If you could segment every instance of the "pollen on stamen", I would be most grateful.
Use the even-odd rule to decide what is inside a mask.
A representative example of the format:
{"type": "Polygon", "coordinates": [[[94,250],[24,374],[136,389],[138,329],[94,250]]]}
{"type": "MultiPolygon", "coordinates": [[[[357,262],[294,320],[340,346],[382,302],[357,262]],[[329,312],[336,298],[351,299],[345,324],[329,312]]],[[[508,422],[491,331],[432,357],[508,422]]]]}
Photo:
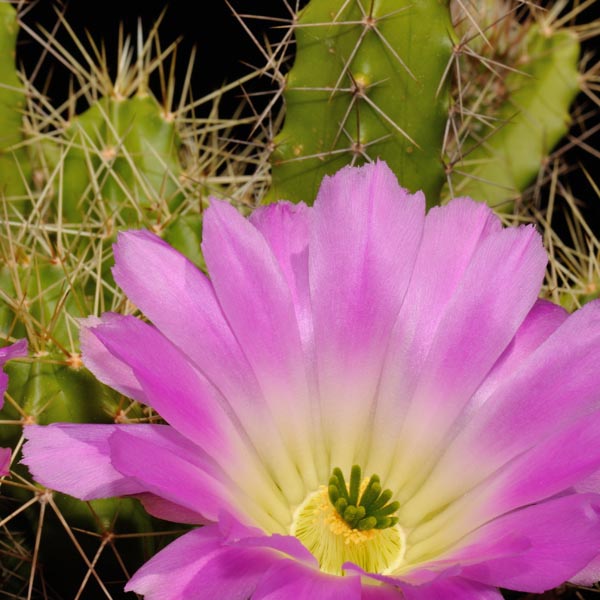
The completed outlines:
{"type": "MultiPolygon", "coordinates": [[[[366,571],[374,573],[390,573],[401,565],[404,557],[406,545],[406,537],[402,529],[395,520],[393,525],[383,528],[371,528],[363,530],[351,526],[340,514],[332,504],[328,486],[321,486],[318,490],[310,494],[295,512],[290,534],[297,537],[318,560],[321,570],[331,574],[344,575],[344,563],[354,563],[366,571]]],[[[366,490],[370,479],[364,479],[360,485],[360,495],[366,490]]]]}

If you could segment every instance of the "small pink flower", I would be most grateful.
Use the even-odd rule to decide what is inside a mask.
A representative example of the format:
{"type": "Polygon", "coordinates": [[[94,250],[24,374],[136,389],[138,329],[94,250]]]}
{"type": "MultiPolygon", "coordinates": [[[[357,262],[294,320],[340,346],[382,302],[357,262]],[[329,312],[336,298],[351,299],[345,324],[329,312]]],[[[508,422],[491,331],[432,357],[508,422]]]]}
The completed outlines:
{"type": "MultiPolygon", "coordinates": [[[[114,314],[89,319],[82,329],[83,360],[99,379],[158,411],[170,425],[57,425],[27,428],[26,462],[40,483],[84,499],[121,495],[137,495],[152,514],[177,521],[204,524],[170,544],[135,574],[126,587],[153,600],[276,599],[369,600],[500,599],[499,587],[540,593],[576,576],[600,553],[600,498],[592,476],[600,469],[600,303],[592,303],[572,315],[538,297],[548,257],[533,226],[505,229],[487,206],[462,198],[425,213],[424,197],[401,189],[387,166],[381,162],[360,168],[346,168],[324,181],[313,208],[281,202],[255,211],[247,220],[225,202],[213,201],[204,218],[203,248],[210,279],[157,237],[143,230],[121,234],[115,248],[115,280],[152,323],[114,314]]],[[[596,572],[592,565],[579,579],[591,580],[596,572]]]]}
{"type": "Polygon", "coordinates": [[[27,355],[27,340],[23,339],[13,344],[12,345],[0,348],[0,410],[3,406],[4,402],[4,394],[8,385],[8,375],[2,371],[6,362],[15,358],[22,357],[27,355]]]}
{"type": "MultiPolygon", "coordinates": [[[[2,371],[5,363],[14,358],[25,356],[27,355],[27,340],[20,340],[10,346],[0,348],[0,410],[3,406],[4,402],[4,396],[8,383],[8,375],[2,371]]],[[[8,448],[0,448],[0,477],[9,475],[9,470],[11,459],[11,450],[8,448]]]]}
{"type": "Polygon", "coordinates": [[[7,476],[9,475],[10,464],[11,460],[11,452],[10,448],[0,448],[0,477],[7,476]]]}

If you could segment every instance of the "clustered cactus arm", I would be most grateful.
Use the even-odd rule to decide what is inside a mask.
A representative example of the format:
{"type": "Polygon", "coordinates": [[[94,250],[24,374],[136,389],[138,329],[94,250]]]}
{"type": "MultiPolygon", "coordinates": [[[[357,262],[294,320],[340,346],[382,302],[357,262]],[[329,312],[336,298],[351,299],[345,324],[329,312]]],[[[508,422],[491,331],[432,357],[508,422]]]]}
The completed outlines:
{"type": "Polygon", "coordinates": [[[468,28],[464,32],[465,41],[457,44],[455,62],[459,74],[454,96],[453,112],[458,134],[451,137],[447,146],[448,180],[445,196],[467,195],[501,210],[508,210],[544,168],[546,160],[560,139],[567,133],[571,120],[569,109],[580,89],[581,76],[579,70],[580,45],[577,35],[569,29],[556,29],[550,24],[539,23],[531,17],[521,24],[501,4],[491,10],[490,22],[510,20],[510,26],[505,27],[507,39],[486,42],[479,37],[467,44],[472,30],[468,28]]]}
{"type": "Polygon", "coordinates": [[[2,178],[0,185],[0,198],[11,198],[13,202],[23,201],[27,191],[25,181],[29,179],[31,171],[26,149],[23,144],[24,140],[23,129],[23,113],[25,106],[25,91],[18,77],[14,66],[15,62],[16,40],[19,28],[15,11],[11,4],[3,2],[0,5],[0,160],[0,171],[2,178]]]}
{"type": "Polygon", "coordinates": [[[288,75],[284,94],[286,110],[285,124],[275,139],[275,149],[272,156],[272,185],[268,199],[284,198],[295,201],[313,199],[323,176],[334,172],[343,166],[379,157],[386,160],[405,186],[412,191],[423,189],[428,199],[435,202],[445,179],[440,158],[447,111],[449,78],[442,79],[452,51],[452,28],[447,3],[436,0],[363,2],[355,0],[313,0],[299,13],[295,27],[297,52],[294,65],[288,75]]]}

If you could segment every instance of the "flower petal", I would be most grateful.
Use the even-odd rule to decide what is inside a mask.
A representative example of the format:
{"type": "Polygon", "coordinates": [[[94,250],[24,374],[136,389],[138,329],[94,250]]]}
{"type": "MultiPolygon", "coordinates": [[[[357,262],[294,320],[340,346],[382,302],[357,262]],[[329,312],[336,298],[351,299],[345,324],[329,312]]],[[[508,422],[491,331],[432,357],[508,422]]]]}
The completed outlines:
{"type": "MultiPolygon", "coordinates": [[[[234,532],[243,536],[253,533],[243,526],[233,526],[232,532],[228,533],[221,524],[210,525],[184,535],[156,555],[137,572],[126,586],[126,590],[144,594],[146,600],[212,600],[216,598],[226,598],[230,600],[246,600],[252,596],[259,582],[272,569],[276,570],[289,563],[303,565],[291,561],[287,553],[289,549],[296,558],[296,546],[302,547],[296,539],[285,536],[267,536],[236,539],[234,532]]],[[[304,566],[307,571],[318,573],[315,569],[304,566]]],[[[224,519],[224,524],[228,523],[230,519],[224,519]]],[[[303,554],[309,552],[303,549],[303,554]]]]}
{"type": "Polygon", "coordinates": [[[363,582],[361,593],[361,600],[405,600],[405,596],[401,589],[386,585],[371,585],[363,582]]]}
{"type": "Polygon", "coordinates": [[[30,425],[24,428],[24,435],[28,441],[24,445],[22,462],[28,466],[35,480],[47,487],[86,500],[138,493],[144,491],[140,484],[116,470],[112,465],[108,440],[117,429],[134,427],[144,429],[159,427],[154,425],[102,425],[52,424],[47,426],[30,425]]]}
{"type": "Polygon", "coordinates": [[[503,596],[497,589],[461,578],[457,577],[437,580],[427,585],[415,587],[409,586],[402,586],[405,600],[444,600],[448,599],[457,600],[502,600],[503,596]]]}
{"type": "Polygon", "coordinates": [[[490,397],[491,393],[516,371],[525,360],[569,317],[567,311],[561,307],[545,300],[537,300],[520,327],[509,345],[490,371],[469,402],[469,411],[477,410],[490,397]]]}
{"type": "MultiPolygon", "coordinates": [[[[252,438],[256,449],[260,454],[260,461],[267,465],[280,462],[286,455],[278,431],[266,425],[272,422],[272,417],[265,404],[257,380],[224,316],[211,283],[189,260],[147,230],[120,233],[114,249],[116,262],[113,272],[116,280],[130,298],[152,321],[157,328],[184,353],[208,380],[212,387],[219,390],[223,407],[227,404],[232,420],[237,422],[239,429],[245,429],[252,438]],[[162,282],[157,291],[156,281],[162,282]]],[[[152,403],[147,397],[144,401],[151,404],[161,403],[156,408],[168,421],[174,419],[168,398],[162,399],[155,394],[152,403]]],[[[115,361],[106,363],[116,382],[120,370],[118,356],[115,361]]],[[[183,423],[183,431],[189,431],[195,420],[191,419],[189,424],[183,423]]],[[[97,363],[89,366],[96,372],[97,363]]],[[[255,454],[246,450],[240,454],[255,454]]],[[[195,410],[190,405],[191,415],[195,410]]]]}
{"type": "Polygon", "coordinates": [[[224,412],[217,393],[203,377],[189,364],[184,355],[153,327],[131,316],[111,315],[110,319],[104,320],[98,325],[88,328],[88,335],[93,335],[121,364],[125,364],[143,389],[147,402],[161,414],[175,428],[192,440],[197,440],[207,452],[217,459],[229,459],[231,450],[227,442],[233,438],[231,422],[224,412]]]}
{"type": "MultiPolygon", "coordinates": [[[[398,460],[387,484],[395,487],[402,482],[406,482],[403,492],[406,497],[421,485],[429,470],[454,434],[456,427],[455,421],[467,405],[468,401],[509,344],[536,300],[543,280],[547,258],[538,233],[531,226],[517,229],[505,229],[491,234],[481,241],[445,309],[432,340],[428,353],[421,360],[421,376],[412,397],[399,438],[398,460]]],[[[419,276],[416,271],[413,280],[419,276]]]]}
{"type": "MultiPolygon", "coordinates": [[[[312,416],[311,431],[315,449],[314,456],[317,465],[316,469],[320,476],[326,474],[328,466],[323,459],[326,453],[322,440],[322,424],[319,415],[320,410],[314,364],[314,328],[309,285],[308,262],[310,230],[312,210],[303,203],[297,204],[286,202],[280,202],[255,209],[248,219],[263,236],[279,265],[289,288],[294,307],[302,345],[305,356],[309,390],[310,412],[312,416]]],[[[311,488],[317,483],[312,480],[311,488]]]]}
{"type": "Polygon", "coordinates": [[[115,389],[126,396],[146,404],[147,400],[140,384],[136,378],[130,366],[115,357],[98,338],[94,333],[94,328],[106,324],[118,326],[126,316],[109,312],[103,314],[101,318],[93,316],[80,320],[80,341],[83,363],[96,377],[101,382],[115,389]]]}
{"type": "Polygon", "coordinates": [[[152,437],[135,428],[116,430],[109,440],[112,464],[120,473],[137,481],[144,490],[188,510],[201,514],[210,521],[217,521],[222,510],[237,514],[240,507],[244,509],[243,517],[248,518],[252,515],[261,527],[271,529],[279,527],[260,506],[256,505],[254,498],[243,495],[232,481],[222,480],[222,473],[203,456],[198,448],[175,437],[172,428],[155,426],[152,437]]]}
{"type": "Polygon", "coordinates": [[[152,233],[141,230],[119,233],[118,240],[114,247],[115,261],[113,272],[115,279],[127,295],[168,339],[184,352],[211,382],[228,398],[255,396],[259,393],[254,375],[224,317],[210,282],[202,272],[185,257],[152,233]]]}
{"type": "Polygon", "coordinates": [[[0,410],[3,406],[4,402],[4,393],[6,390],[8,383],[8,375],[2,371],[3,368],[6,362],[15,358],[26,356],[28,350],[27,340],[23,339],[11,345],[0,348],[0,410]]]}
{"type": "Polygon", "coordinates": [[[148,492],[144,492],[133,496],[140,501],[149,514],[160,519],[170,521],[177,523],[183,523],[195,525],[200,524],[205,522],[205,518],[197,512],[189,509],[148,492]]]}
{"type": "Polygon", "coordinates": [[[210,525],[187,533],[171,543],[147,562],[134,574],[125,587],[126,592],[133,591],[139,594],[143,594],[146,600],[195,600],[205,596],[197,595],[187,595],[186,588],[202,567],[213,556],[221,551],[222,543],[222,538],[217,525],[210,525]]]}
{"type": "MultiPolygon", "coordinates": [[[[494,366],[469,403],[464,419],[479,409],[506,378],[511,376],[532,353],[564,322],[568,315],[562,308],[546,301],[538,300],[531,310],[509,346],[494,366]]],[[[447,487],[448,473],[437,470],[430,474],[418,492],[404,502],[401,511],[403,521],[409,523],[419,522],[422,514],[437,512],[440,506],[448,505],[455,497],[452,486],[447,487]]],[[[448,528],[455,532],[466,526],[477,526],[474,513],[481,514],[475,508],[480,500],[479,492],[474,490],[430,521],[422,529],[428,531],[438,526],[438,522],[446,522],[448,528]],[[456,518],[458,513],[469,516],[465,519],[456,518]]],[[[499,481],[482,482],[483,494],[495,493],[507,486],[513,490],[515,485],[525,492],[537,492],[538,496],[529,501],[535,501],[556,493],[573,484],[581,474],[572,478],[570,483],[563,485],[559,476],[555,480],[553,475],[548,478],[548,483],[554,486],[554,491],[549,491],[539,485],[530,485],[517,472],[513,473],[511,465],[507,465],[508,469],[499,481]]],[[[536,452],[537,462],[533,455],[518,462],[524,465],[535,465],[544,470],[539,472],[553,472],[538,464],[546,454],[551,453],[555,443],[552,438],[545,443],[542,453],[536,452]]],[[[452,477],[457,480],[462,480],[466,471],[465,464],[472,464],[470,459],[464,458],[451,466],[454,470],[452,477]]],[[[486,520],[529,502],[516,503],[493,514],[486,513],[486,520]]],[[[588,466],[582,468],[589,469],[589,465],[593,464],[593,459],[584,461],[588,466]]],[[[567,431],[560,440],[569,439],[570,435],[567,431]]],[[[569,448],[578,448],[579,446],[570,444],[569,448]]],[[[569,460],[576,459],[569,454],[569,460]]],[[[576,471],[571,470],[572,477],[576,471]]]]}
{"type": "Polygon", "coordinates": [[[361,582],[360,577],[350,575],[343,577],[329,575],[296,562],[288,561],[283,561],[269,569],[261,580],[251,600],[282,600],[319,598],[319,600],[338,600],[342,598],[346,600],[361,600],[361,582]]]}
{"type": "Polygon", "coordinates": [[[0,448],[0,477],[4,476],[8,476],[10,472],[10,466],[12,453],[10,448],[0,448]]]}
{"type": "MultiPolygon", "coordinates": [[[[421,540],[435,537],[436,543],[442,547],[462,538],[469,532],[495,518],[518,508],[541,501],[570,489],[600,467],[600,414],[594,414],[583,418],[540,443],[507,464],[496,473],[453,502],[445,509],[411,532],[411,544],[421,540]]],[[[431,486],[424,486],[425,492],[417,494],[402,513],[403,519],[432,511],[431,507],[448,501],[442,490],[431,486]]]]}
{"type": "Polygon", "coordinates": [[[421,240],[424,217],[424,196],[420,193],[411,195],[399,186],[395,176],[383,161],[357,168],[348,167],[324,179],[314,205],[309,255],[309,273],[318,374],[324,429],[331,452],[331,463],[347,471],[356,459],[356,440],[363,436],[376,392],[385,350],[413,270],[414,260],[421,240]]]}
{"type": "Polygon", "coordinates": [[[463,567],[462,576],[489,585],[537,593],[556,587],[573,576],[586,566],[597,554],[597,541],[600,535],[600,496],[593,494],[572,494],[515,511],[492,521],[461,542],[461,549],[449,552],[449,560],[459,563],[474,563],[463,567]],[[513,552],[513,539],[520,537],[529,544],[522,552],[513,552]]]}
{"type": "Polygon", "coordinates": [[[313,401],[309,394],[306,364],[291,292],[277,260],[274,256],[262,234],[229,204],[214,200],[206,212],[204,220],[203,247],[205,257],[219,302],[257,377],[268,409],[261,413],[261,426],[250,435],[259,443],[262,436],[269,435],[271,443],[279,445],[271,453],[278,458],[278,463],[273,463],[277,480],[292,503],[300,502],[308,489],[316,486],[325,473],[319,477],[315,470],[316,458],[312,434],[314,418],[310,408],[313,401]]]}
{"type": "Polygon", "coordinates": [[[592,586],[600,580],[600,555],[594,558],[586,567],[581,570],[575,575],[569,579],[569,582],[581,586],[592,586]]]}
{"type": "MultiPolygon", "coordinates": [[[[123,316],[89,329],[116,359],[126,364],[132,371],[142,388],[148,404],[157,410],[169,423],[213,458],[222,470],[248,494],[254,496],[286,525],[291,517],[288,504],[284,500],[280,490],[269,475],[251,440],[247,439],[244,428],[230,412],[226,402],[210,384],[162,334],[152,326],[132,317],[123,316]]],[[[263,444],[271,443],[267,436],[263,436],[263,444]]],[[[269,466],[268,452],[265,463],[269,466]]]]}
{"type": "Polygon", "coordinates": [[[600,372],[597,368],[600,358],[600,301],[589,304],[569,317],[504,381],[464,425],[428,478],[434,482],[437,490],[444,490],[445,497],[439,499],[442,504],[459,496],[514,457],[541,442],[554,432],[600,407],[600,372]],[[469,469],[463,468],[467,456],[469,469]]]}
{"type": "Polygon", "coordinates": [[[308,247],[310,232],[310,225],[311,209],[303,203],[297,204],[286,202],[277,203],[258,208],[250,215],[249,220],[262,234],[276,259],[288,285],[294,305],[298,324],[303,344],[308,353],[313,342],[313,331],[308,274],[308,247]]]}
{"type": "Polygon", "coordinates": [[[447,305],[471,261],[474,253],[483,240],[501,229],[500,221],[487,206],[467,199],[457,199],[445,206],[431,209],[425,219],[423,235],[415,262],[413,275],[402,306],[393,328],[381,376],[372,427],[373,431],[369,456],[371,461],[367,470],[384,476],[396,459],[397,453],[392,450],[397,444],[399,433],[422,369],[422,364],[432,345],[434,337],[447,305]]]}

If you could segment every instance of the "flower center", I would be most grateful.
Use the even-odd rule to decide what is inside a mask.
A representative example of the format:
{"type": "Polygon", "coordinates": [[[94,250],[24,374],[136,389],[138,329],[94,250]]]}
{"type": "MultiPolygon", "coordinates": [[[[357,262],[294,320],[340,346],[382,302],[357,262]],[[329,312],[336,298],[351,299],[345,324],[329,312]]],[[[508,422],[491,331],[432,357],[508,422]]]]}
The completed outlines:
{"type": "Polygon", "coordinates": [[[340,469],[335,468],[327,486],[322,486],[308,496],[295,512],[291,531],[311,552],[318,560],[321,570],[328,573],[344,575],[343,565],[348,562],[354,563],[366,571],[374,573],[388,573],[401,564],[405,550],[405,534],[398,524],[398,518],[392,515],[399,509],[399,502],[389,502],[392,495],[391,490],[382,490],[378,475],[361,481],[361,469],[356,464],[351,471],[350,482],[348,487],[340,469]]]}

